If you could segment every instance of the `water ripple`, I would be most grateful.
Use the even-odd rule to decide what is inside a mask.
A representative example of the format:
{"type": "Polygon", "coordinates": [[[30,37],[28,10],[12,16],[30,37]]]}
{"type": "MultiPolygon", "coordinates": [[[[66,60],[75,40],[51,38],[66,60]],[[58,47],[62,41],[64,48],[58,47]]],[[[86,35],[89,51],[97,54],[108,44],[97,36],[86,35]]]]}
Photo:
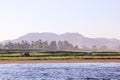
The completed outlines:
{"type": "Polygon", "coordinates": [[[120,80],[120,63],[43,63],[39,64],[1,64],[0,67],[0,80],[120,80]]]}

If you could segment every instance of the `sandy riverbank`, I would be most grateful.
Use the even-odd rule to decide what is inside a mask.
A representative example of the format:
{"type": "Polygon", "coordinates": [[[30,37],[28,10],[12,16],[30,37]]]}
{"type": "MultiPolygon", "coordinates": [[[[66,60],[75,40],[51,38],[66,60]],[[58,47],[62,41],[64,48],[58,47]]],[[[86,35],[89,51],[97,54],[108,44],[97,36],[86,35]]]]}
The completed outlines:
{"type": "Polygon", "coordinates": [[[84,63],[89,62],[120,62],[120,59],[93,59],[95,60],[91,59],[86,59],[88,60],[0,60],[0,64],[12,64],[16,63],[14,64],[19,63],[83,63],[86,62],[84,63]]]}

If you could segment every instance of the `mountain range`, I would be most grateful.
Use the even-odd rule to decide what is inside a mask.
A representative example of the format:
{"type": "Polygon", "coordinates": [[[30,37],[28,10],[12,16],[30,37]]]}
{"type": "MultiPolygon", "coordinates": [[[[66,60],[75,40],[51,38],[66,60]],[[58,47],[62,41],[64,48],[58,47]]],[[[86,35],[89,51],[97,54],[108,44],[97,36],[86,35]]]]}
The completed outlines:
{"type": "Polygon", "coordinates": [[[95,47],[102,48],[117,49],[120,47],[120,40],[116,39],[99,38],[89,38],[82,35],[78,33],[69,33],[59,34],[61,35],[54,33],[29,33],[27,34],[22,36],[16,39],[12,40],[6,40],[1,43],[5,43],[9,41],[14,42],[19,42],[23,40],[26,40],[30,42],[33,41],[41,40],[50,42],[51,41],[64,41],[66,40],[74,45],[78,45],[80,49],[81,48],[90,48],[95,47]]]}

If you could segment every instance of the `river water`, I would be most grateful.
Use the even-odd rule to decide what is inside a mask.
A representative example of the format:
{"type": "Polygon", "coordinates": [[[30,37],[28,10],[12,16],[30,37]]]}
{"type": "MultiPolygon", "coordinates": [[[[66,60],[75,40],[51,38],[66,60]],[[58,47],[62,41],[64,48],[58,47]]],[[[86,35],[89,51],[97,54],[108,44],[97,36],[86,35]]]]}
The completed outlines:
{"type": "Polygon", "coordinates": [[[36,63],[38,64],[35,63],[31,64],[0,64],[0,80],[120,80],[120,63],[36,63]]]}

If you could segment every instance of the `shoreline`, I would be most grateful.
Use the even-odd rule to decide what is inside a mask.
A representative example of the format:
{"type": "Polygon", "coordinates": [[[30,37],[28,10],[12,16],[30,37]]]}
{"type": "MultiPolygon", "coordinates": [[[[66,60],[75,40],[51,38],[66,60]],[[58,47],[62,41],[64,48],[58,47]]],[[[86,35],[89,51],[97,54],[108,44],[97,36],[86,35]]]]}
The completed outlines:
{"type": "Polygon", "coordinates": [[[19,64],[32,63],[99,63],[100,62],[109,63],[113,62],[118,63],[120,62],[120,59],[84,59],[80,60],[0,60],[0,64],[19,64]]]}

